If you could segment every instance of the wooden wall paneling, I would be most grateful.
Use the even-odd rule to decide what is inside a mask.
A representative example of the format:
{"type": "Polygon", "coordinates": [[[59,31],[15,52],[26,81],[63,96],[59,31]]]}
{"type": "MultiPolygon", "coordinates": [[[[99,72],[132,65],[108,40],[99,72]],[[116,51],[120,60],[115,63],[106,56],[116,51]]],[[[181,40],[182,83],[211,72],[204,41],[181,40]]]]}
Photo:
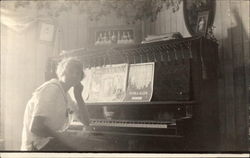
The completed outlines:
{"type": "Polygon", "coordinates": [[[79,48],[84,47],[79,43],[83,42],[79,39],[81,39],[82,34],[80,34],[80,30],[82,26],[81,24],[83,23],[81,23],[82,19],[81,17],[83,16],[78,12],[77,10],[75,15],[76,17],[76,48],[79,48]]]}
{"type": "Polygon", "coordinates": [[[223,21],[222,20],[223,17],[222,16],[221,9],[222,11],[221,1],[217,1],[216,4],[216,12],[214,24],[216,26],[215,33],[214,31],[215,36],[218,40],[219,47],[218,54],[219,61],[218,68],[219,75],[218,86],[219,104],[219,111],[220,129],[220,133],[221,137],[220,142],[220,149],[222,149],[222,146],[225,142],[224,135],[226,131],[225,130],[225,125],[226,119],[225,121],[226,116],[225,111],[225,102],[224,87],[225,89],[224,80],[224,76],[223,78],[224,70],[224,59],[223,61],[224,54],[222,45],[223,43],[222,39],[223,35],[222,29],[223,31],[222,25],[223,21]]]}
{"type": "Polygon", "coordinates": [[[56,55],[61,53],[61,52],[64,48],[65,42],[64,38],[65,36],[64,31],[65,33],[65,29],[64,20],[62,19],[66,18],[64,16],[65,13],[60,14],[58,17],[57,17],[55,22],[56,24],[56,26],[58,30],[57,35],[54,37],[56,38],[55,41],[55,45],[54,52],[55,50],[54,54],[56,55]]]}
{"type": "Polygon", "coordinates": [[[88,33],[88,27],[87,18],[85,14],[81,13],[78,18],[79,20],[78,36],[78,48],[86,48],[87,46],[87,42],[86,40],[88,39],[87,35],[88,37],[87,31],[88,33]]]}
{"type": "Polygon", "coordinates": [[[162,11],[161,12],[162,19],[161,17],[162,21],[161,19],[162,23],[161,24],[161,29],[162,33],[166,33],[167,31],[166,25],[167,21],[166,17],[167,11],[166,7],[165,9],[164,7],[162,11]]]}
{"type": "Polygon", "coordinates": [[[156,25],[156,21],[152,21],[151,24],[151,32],[152,34],[156,34],[157,32],[156,28],[157,30],[156,25]]]}
{"type": "Polygon", "coordinates": [[[156,21],[152,21],[151,24],[151,34],[156,34],[157,30],[156,32],[156,21]]]}
{"type": "MultiPolygon", "coordinates": [[[[11,140],[11,138],[13,134],[13,130],[11,126],[11,119],[13,119],[13,114],[11,115],[9,117],[9,114],[11,114],[11,108],[14,108],[11,106],[13,103],[14,102],[10,102],[12,101],[7,98],[10,97],[10,90],[9,84],[10,84],[8,80],[6,79],[10,76],[8,71],[10,71],[10,69],[7,70],[7,69],[10,64],[9,58],[10,60],[10,58],[7,53],[10,53],[11,51],[9,46],[7,46],[7,48],[6,52],[1,52],[1,56],[3,57],[2,53],[3,54],[5,54],[4,57],[5,62],[3,66],[4,72],[5,72],[4,75],[3,79],[5,84],[4,85],[4,97],[5,97],[4,101],[2,105],[2,106],[6,107],[4,109],[4,134],[5,146],[5,150],[8,149],[10,149],[13,144],[13,143],[11,140]]],[[[11,40],[9,34],[10,36],[10,32],[7,28],[6,30],[7,34],[6,45],[9,45],[11,40]]],[[[12,58],[12,63],[14,63],[12,58]]],[[[13,77],[12,75],[11,77],[13,77]]],[[[2,68],[2,65],[1,66],[2,68]]],[[[13,66],[14,68],[14,65],[13,66]]]]}
{"type": "Polygon", "coordinates": [[[240,1],[232,1],[231,4],[232,24],[231,28],[232,32],[232,46],[233,58],[234,62],[233,63],[234,69],[233,73],[234,79],[234,93],[235,101],[234,99],[235,109],[235,118],[236,129],[237,147],[236,151],[247,151],[247,148],[245,148],[247,145],[247,119],[247,115],[246,94],[246,89],[245,70],[243,44],[243,34],[244,30],[242,28],[242,17],[243,11],[242,13],[240,1]]]}
{"type": "Polygon", "coordinates": [[[86,35],[83,34],[85,28],[84,27],[83,22],[84,16],[78,12],[77,15],[77,26],[78,24],[77,31],[77,47],[75,48],[80,48],[85,47],[84,42],[83,44],[84,38],[86,35]]]}
{"type": "Polygon", "coordinates": [[[79,14],[77,12],[75,6],[74,8],[73,6],[72,11],[70,15],[70,21],[69,26],[70,24],[70,31],[69,29],[70,35],[69,34],[70,39],[70,43],[71,43],[70,49],[75,49],[79,48],[78,45],[78,39],[77,41],[79,34],[78,35],[79,23],[78,18],[79,14]]]}
{"type": "MultiPolygon", "coordinates": [[[[109,14],[109,15],[104,17],[104,19],[105,19],[103,24],[100,25],[109,26],[115,26],[119,25],[120,19],[119,21],[119,17],[118,19],[117,16],[113,13],[109,14]]],[[[126,23],[124,20],[124,25],[126,25],[126,23]]]]}
{"type": "Polygon", "coordinates": [[[110,20],[109,17],[105,16],[104,18],[104,22],[101,24],[99,25],[101,26],[104,25],[102,26],[107,26],[108,25],[110,20]]]}
{"type": "MultiPolygon", "coordinates": [[[[0,77],[0,97],[0,132],[0,139],[4,139],[5,134],[4,129],[5,131],[4,125],[5,127],[5,114],[6,106],[3,105],[6,105],[6,92],[5,94],[6,86],[6,71],[5,67],[6,65],[6,61],[7,47],[7,38],[8,38],[7,34],[7,30],[6,26],[5,26],[1,24],[0,28],[1,32],[0,36],[1,38],[1,47],[0,45],[1,50],[0,63],[1,63],[0,72],[1,72],[0,77]]],[[[0,150],[4,149],[4,141],[2,145],[3,148],[0,148],[0,150]]]]}
{"type": "Polygon", "coordinates": [[[165,23],[166,31],[167,33],[171,32],[171,12],[168,8],[165,13],[165,17],[166,21],[165,23]]]}
{"type": "Polygon", "coordinates": [[[79,41],[79,37],[80,35],[78,30],[80,29],[79,14],[78,15],[77,11],[74,10],[73,12],[73,16],[72,14],[73,18],[74,16],[72,26],[72,31],[74,32],[73,36],[74,34],[73,42],[72,40],[73,44],[72,42],[73,46],[72,49],[76,49],[80,48],[79,41]]]}
{"type": "Polygon", "coordinates": [[[177,30],[176,31],[181,33],[183,36],[184,29],[183,28],[185,25],[183,15],[183,8],[182,4],[180,4],[180,8],[179,9],[176,13],[177,14],[176,18],[176,22],[177,28],[176,26],[177,30]]]}
{"type": "Polygon", "coordinates": [[[67,25],[67,29],[66,31],[67,35],[66,38],[67,36],[67,41],[68,45],[67,46],[67,50],[74,49],[73,46],[74,43],[73,42],[75,37],[73,28],[74,26],[73,27],[74,17],[72,16],[72,12],[68,12],[67,14],[67,18],[66,18],[68,22],[66,25],[67,25]]]}
{"type": "MultiPolygon", "coordinates": [[[[250,95],[248,87],[249,87],[250,83],[250,53],[249,55],[250,49],[250,15],[245,13],[249,13],[250,11],[250,1],[241,1],[241,6],[242,22],[242,26],[243,34],[242,32],[243,38],[242,36],[243,42],[244,62],[245,64],[246,90],[246,102],[247,108],[246,106],[247,116],[247,120],[246,122],[248,126],[247,132],[249,133],[250,125],[249,120],[250,112],[249,114],[250,102],[250,95]]],[[[248,149],[250,146],[249,141],[248,143],[248,149]]]]}
{"type": "Polygon", "coordinates": [[[143,19],[141,22],[141,39],[144,40],[147,35],[146,34],[146,19],[143,19]]]}
{"type": "Polygon", "coordinates": [[[91,37],[93,32],[92,31],[93,27],[96,26],[97,28],[97,24],[96,21],[92,21],[88,18],[90,17],[87,17],[87,30],[88,30],[86,34],[87,37],[86,41],[87,43],[87,47],[89,47],[91,42],[90,39],[94,38],[92,37],[91,37]]]}
{"type": "Polygon", "coordinates": [[[173,14],[172,9],[168,9],[167,12],[169,12],[165,15],[168,16],[167,24],[165,24],[169,27],[168,28],[167,32],[179,32],[181,33],[183,37],[190,37],[190,35],[185,25],[183,9],[183,2],[181,2],[179,8],[179,10],[174,13],[173,14]]]}
{"type": "Polygon", "coordinates": [[[153,22],[149,19],[149,25],[150,31],[150,35],[154,34],[155,30],[154,29],[154,24],[153,26],[154,22],[153,22]]]}
{"type": "Polygon", "coordinates": [[[8,121],[10,121],[5,119],[7,119],[6,117],[8,113],[7,103],[8,99],[7,98],[7,92],[6,94],[7,88],[7,72],[6,68],[7,64],[7,54],[9,53],[9,49],[10,43],[8,42],[10,37],[8,35],[8,30],[6,26],[1,25],[1,77],[1,104],[2,116],[3,120],[0,120],[3,122],[2,126],[3,124],[2,130],[3,128],[3,132],[2,132],[5,143],[4,141],[5,150],[8,142],[7,141],[7,137],[6,132],[10,132],[6,129],[8,129],[8,121]]]}
{"type": "Polygon", "coordinates": [[[68,30],[69,32],[69,27],[68,23],[69,23],[68,19],[70,18],[68,13],[66,13],[64,12],[59,20],[60,20],[60,23],[62,27],[62,34],[63,38],[62,43],[62,50],[66,50],[69,49],[69,35],[68,30]]]}
{"type": "Polygon", "coordinates": [[[157,25],[157,30],[158,30],[157,34],[161,34],[164,33],[162,25],[166,22],[164,22],[164,17],[163,10],[160,12],[159,12],[157,20],[158,24],[157,25]]]}
{"type": "Polygon", "coordinates": [[[176,32],[177,30],[177,17],[176,13],[173,13],[172,9],[169,9],[171,17],[170,19],[171,21],[171,28],[170,32],[176,32]]]}
{"type": "Polygon", "coordinates": [[[144,19],[142,22],[142,30],[144,30],[144,32],[142,32],[142,40],[146,39],[144,38],[147,37],[147,35],[148,35],[150,30],[149,25],[148,19],[144,19]]]}
{"type": "Polygon", "coordinates": [[[69,22],[65,25],[67,25],[67,32],[66,30],[67,34],[67,41],[68,45],[67,50],[75,49],[74,46],[75,40],[75,36],[74,21],[75,17],[74,16],[72,12],[73,11],[69,12],[68,11],[66,20],[69,22]]]}
{"type": "Polygon", "coordinates": [[[157,18],[154,23],[155,27],[155,34],[160,34],[161,32],[160,33],[161,23],[161,17],[160,12],[157,16],[157,18]]]}
{"type": "MultiPolygon", "coordinates": [[[[247,92],[247,96],[250,97],[250,94],[249,95],[250,89],[250,57],[250,53],[249,55],[250,49],[250,19],[250,15],[244,13],[249,13],[250,11],[250,1],[241,1],[241,9],[243,13],[242,14],[242,21],[243,23],[242,28],[245,32],[243,34],[243,43],[244,55],[246,72],[246,83],[248,88],[247,92]]],[[[250,107],[250,98],[247,101],[248,107],[250,107]]],[[[250,114],[249,115],[250,117],[250,114]]]]}
{"type": "Polygon", "coordinates": [[[67,50],[68,48],[68,43],[69,45],[68,40],[68,29],[69,31],[68,27],[70,26],[67,25],[68,21],[67,20],[68,16],[67,15],[69,14],[65,13],[61,16],[64,18],[61,19],[61,23],[63,27],[62,30],[63,35],[63,39],[62,50],[67,50]]]}
{"type": "Polygon", "coordinates": [[[223,20],[222,18],[223,24],[222,22],[223,32],[223,36],[222,43],[224,54],[224,81],[225,87],[224,91],[225,99],[225,107],[224,109],[226,113],[226,115],[225,120],[226,118],[225,127],[226,127],[225,132],[226,130],[225,136],[224,134],[226,140],[229,140],[223,145],[225,148],[225,150],[234,150],[235,146],[236,138],[235,116],[234,99],[234,89],[233,84],[234,86],[233,75],[233,69],[232,48],[232,44],[231,37],[232,39],[231,31],[230,26],[231,28],[231,17],[230,19],[231,13],[231,5],[230,1],[223,1],[225,0],[221,1],[221,9],[223,20]]]}
{"type": "Polygon", "coordinates": [[[178,12],[180,13],[177,13],[181,16],[181,20],[180,18],[182,24],[181,35],[182,33],[183,37],[190,37],[191,36],[186,27],[184,18],[183,3],[184,2],[181,2],[179,11],[178,12]]]}
{"type": "Polygon", "coordinates": [[[161,12],[160,13],[161,17],[160,26],[160,32],[161,34],[166,33],[166,27],[165,23],[167,22],[166,19],[166,15],[165,17],[166,13],[166,9],[163,8],[161,12]]]}
{"type": "Polygon", "coordinates": [[[80,31],[81,35],[80,40],[82,42],[79,44],[84,46],[82,47],[88,47],[88,41],[89,37],[88,33],[89,29],[88,17],[86,15],[82,15],[84,16],[81,16],[81,26],[80,31]]]}
{"type": "Polygon", "coordinates": [[[141,27],[144,27],[144,38],[148,36],[146,35],[150,35],[151,34],[151,30],[150,21],[149,19],[145,19],[144,22],[144,26],[141,27]]]}
{"type": "Polygon", "coordinates": [[[57,21],[59,20],[55,20],[54,26],[55,26],[54,38],[52,52],[50,55],[51,56],[58,56],[60,52],[60,33],[61,29],[60,31],[60,26],[59,26],[57,21]]]}

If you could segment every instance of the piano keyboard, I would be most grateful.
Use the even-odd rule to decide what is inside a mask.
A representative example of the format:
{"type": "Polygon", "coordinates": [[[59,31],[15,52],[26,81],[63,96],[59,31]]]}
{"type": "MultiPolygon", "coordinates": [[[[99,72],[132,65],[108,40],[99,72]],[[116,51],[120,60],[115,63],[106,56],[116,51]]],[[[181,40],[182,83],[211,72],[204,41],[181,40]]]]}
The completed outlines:
{"type": "Polygon", "coordinates": [[[146,121],[124,120],[109,120],[95,119],[91,119],[90,122],[90,126],[97,126],[114,127],[125,127],[142,128],[168,128],[168,124],[175,124],[174,122],[166,121],[146,121]]]}

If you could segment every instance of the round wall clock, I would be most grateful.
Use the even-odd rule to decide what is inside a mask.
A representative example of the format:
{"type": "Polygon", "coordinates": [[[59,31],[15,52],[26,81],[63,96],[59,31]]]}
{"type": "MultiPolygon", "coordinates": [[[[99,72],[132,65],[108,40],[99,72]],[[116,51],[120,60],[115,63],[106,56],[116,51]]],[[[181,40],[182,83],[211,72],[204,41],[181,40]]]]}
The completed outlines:
{"type": "Polygon", "coordinates": [[[215,12],[215,7],[216,3],[215,0],[184,0],[183,2],[183,6],[184,14],[185,24],[188,30],[191,35],[197,35],[197,28],[199,24],[199,19],[198,19],[201,13],[202,14],[207,13],[208,18],[206,19],[207,24],[206,26],[207,28],[213,25],[214,18],[215,12]]]}

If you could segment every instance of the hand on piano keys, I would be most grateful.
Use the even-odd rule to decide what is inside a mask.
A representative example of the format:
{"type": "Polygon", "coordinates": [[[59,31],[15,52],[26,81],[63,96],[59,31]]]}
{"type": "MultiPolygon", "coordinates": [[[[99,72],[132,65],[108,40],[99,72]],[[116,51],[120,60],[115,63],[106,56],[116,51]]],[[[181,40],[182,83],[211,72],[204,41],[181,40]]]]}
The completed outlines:
{"type": "Polygon", "coordinates": [[[89,139],[99,141],[103,140],[101,139],[103,138],[98,138],[99,135],[100,137],[103,135],[96,133],[91,132],[93,131],[93,127],[91,126],[87,126],[83,125],[80,121],[74,120],[75,121],[71,122],[69,126],[66,130],[66,131],[68,134],[70,136],[82,139],[89,139]],[[96,137],[91,137],[94,135],[96,137]]]}

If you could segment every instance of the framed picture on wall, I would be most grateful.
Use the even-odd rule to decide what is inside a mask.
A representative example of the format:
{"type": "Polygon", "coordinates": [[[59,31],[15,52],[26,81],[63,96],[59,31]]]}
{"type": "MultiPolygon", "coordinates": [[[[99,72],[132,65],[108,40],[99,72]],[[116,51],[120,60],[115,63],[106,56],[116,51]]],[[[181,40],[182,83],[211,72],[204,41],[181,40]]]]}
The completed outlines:
{"type": "Polygon", "coordinates": [[[207,24],[207,27],[211,27],[213,25],[215,13],[216,5],[216,1],[214,0],[184,0],[183,3],[183,8],[185,24],[188,31],[191,35],[196,35],[197,33],[196,29],[197,29],[198,14],[204,11],[208,11],[209,12],[209,16],[207,24]]]}
{"type": "Polygon", "coordinates": [[[54,39],[55,27],[54,25],[49,23],[41,22],[40,24],[40,28],[39,39],[42,41],[48,42],[52,42],[54,39]]]}
{"type": "Polygon", "coordinates": [[[123,26],[114,26],[96,27],[92,27],[89,32],[89,42],[91,46],[115,46],[132,44],[136,44],[136,43],[140,42],[140,34],[137,32],[139,32],[134,25],[130,25],[126,26],[122,25],[123,26]]]}
{"type": "Polygon", "coordinates": [[[95,32],[95,41],[94,45],[102,45],[119,44],[133,44],[134,42],[134,31],[135,30],[127,28],[129,29],[109,29],[99,30],[95,32]]]}
{"type": "Polygon", "coordinates": [[[197,35],[201,35],[205,36],[207,32],[208,22],[209,12],[207,11],[202,11],[204,12],[199,12],[198,14],[196,26],[196,33],[197,35]]]}

